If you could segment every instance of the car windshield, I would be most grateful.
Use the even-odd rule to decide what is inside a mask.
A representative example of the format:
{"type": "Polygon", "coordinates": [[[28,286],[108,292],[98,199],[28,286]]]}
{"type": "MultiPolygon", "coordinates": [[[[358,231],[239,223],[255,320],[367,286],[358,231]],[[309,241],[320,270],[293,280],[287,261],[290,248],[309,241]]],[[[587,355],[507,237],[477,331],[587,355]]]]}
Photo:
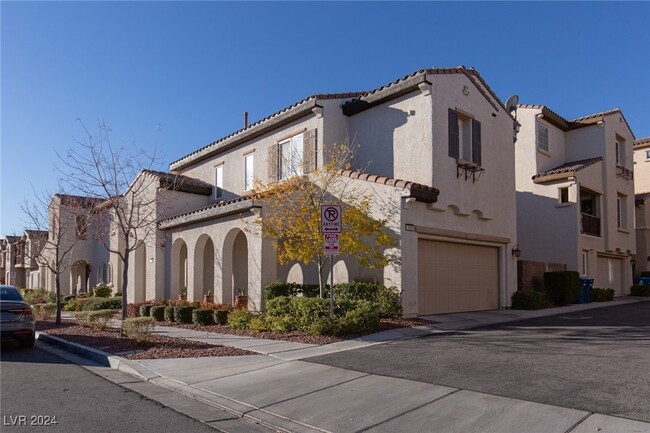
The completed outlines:
{"type": "Polygon", "coordinates": [[[0,287],[0,300],[5,301],[23,301],[23,299],[18,290],[12,287],[0,287]]]}

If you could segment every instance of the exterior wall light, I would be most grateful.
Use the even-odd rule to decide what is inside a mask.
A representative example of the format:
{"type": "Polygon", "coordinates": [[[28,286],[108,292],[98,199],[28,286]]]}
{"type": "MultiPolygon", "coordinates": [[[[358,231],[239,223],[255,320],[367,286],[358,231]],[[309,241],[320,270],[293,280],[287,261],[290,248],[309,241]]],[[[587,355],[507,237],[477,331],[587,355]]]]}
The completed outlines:
{"type": "Polygon", "coordinates": [[[405,230],[408,231],[415,231],[415,225],[411,224],[405,224],[405,230]]]}
{"type": "Polygon", "coordinates": [[[511,252],[512,256],[519,258],[521,255],[521,250],[518,244],[516,244],[513,248],[511,252]]]}

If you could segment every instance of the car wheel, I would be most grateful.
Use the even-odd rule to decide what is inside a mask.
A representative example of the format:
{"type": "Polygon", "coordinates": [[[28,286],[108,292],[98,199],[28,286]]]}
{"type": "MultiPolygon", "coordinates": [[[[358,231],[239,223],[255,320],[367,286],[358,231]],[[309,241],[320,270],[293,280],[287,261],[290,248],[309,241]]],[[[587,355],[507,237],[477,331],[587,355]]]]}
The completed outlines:
{"type": "Polygon", "coordinates": [[[28,339],[20,341],[20,346],[24,348],[30,348],[34,346],[35,342],[35,336],[33,333],[28,339]]]}

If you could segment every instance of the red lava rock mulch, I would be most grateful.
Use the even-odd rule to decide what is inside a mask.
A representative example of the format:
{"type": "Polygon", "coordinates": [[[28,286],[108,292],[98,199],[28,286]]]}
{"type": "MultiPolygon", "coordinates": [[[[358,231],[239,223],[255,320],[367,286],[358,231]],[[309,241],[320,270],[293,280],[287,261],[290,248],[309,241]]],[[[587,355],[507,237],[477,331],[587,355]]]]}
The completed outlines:
{"type": "Polygon", "coordinates": [[[36,329],[50,335],[129,359],[159,359],[251,355],[256,355],[257,353],[237,348],[214,345],[195,341],[153,334],[150,342],[141,344],[125,337],[120,337],[119,329],[109,328],[102,330],[98,330],[78,325],[73,321],[65,321],[59,326],[52,320],[46,321],[37,321],[36,329]]]}

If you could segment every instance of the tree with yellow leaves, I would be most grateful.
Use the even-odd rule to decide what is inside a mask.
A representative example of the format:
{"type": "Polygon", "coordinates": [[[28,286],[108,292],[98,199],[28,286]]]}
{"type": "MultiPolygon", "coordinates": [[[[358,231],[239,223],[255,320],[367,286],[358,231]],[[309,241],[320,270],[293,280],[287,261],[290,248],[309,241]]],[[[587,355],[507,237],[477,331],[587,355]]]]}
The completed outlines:
{"type": "Polygon", "coordinates": [[[253,195],[264,204],[263,213],[254,223],[261,227],[263,237],[272,239],[280,265],[297,260],[305,264],[313,263],[317,266],[321,298],[324,292],[323,268],[333,257],[325,255],[323,235],[320,231],[320,205],[340,205],[342,210],[342,230],[339,237],[339,255],[356,258],[362,266],[370,268],[381,268],[391,263],[391,258],[383,253],[386,249],[396,247],[397,241],[386,229],[391,217],[376,218],[372,216],[372,194],[354,185],[354,180],[341,174],[350,169],[356,148],[345,143],[331,146],[325,157],[325,164],[309,173],[305,173],[306,164],[301,161],[279,161],[285,170],[283,180],[266,184],[257,183],[253,195]],[[291,173],[287,177],[286,166],[291,173]]]}

